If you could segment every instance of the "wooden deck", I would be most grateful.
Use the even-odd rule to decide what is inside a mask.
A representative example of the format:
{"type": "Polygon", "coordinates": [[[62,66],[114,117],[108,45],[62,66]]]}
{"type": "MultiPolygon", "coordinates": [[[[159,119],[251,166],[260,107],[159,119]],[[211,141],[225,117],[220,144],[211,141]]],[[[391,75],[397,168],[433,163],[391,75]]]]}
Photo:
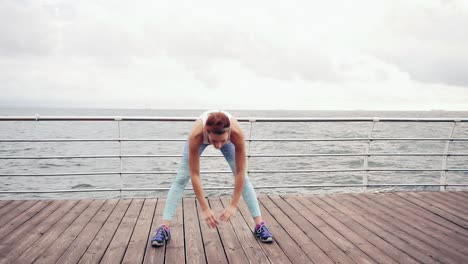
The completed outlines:
{"type": "MultiPolygon", "coordinates": [[[[210,229],[200,220],[195,198],[185,198],[179,207],[171,228],[172,238],[165,247],[152,248],[149,241],[161,220],[165,201],[161,199],[81,200],[46,200],[0,201],[0,263],[207,263],[400,263],[468,263],[468,192],[418,193],[397,193],[321,195],[309,197],[299,196],[265,196],[259,198],[263,216],[275,238],[275,242],[270,244],[259,243],[252,234],[253,222],[244,203],[229,223],[222,224],[218,229],[210,229]]],[[[209,198],[210,206],[218,213],[228,204],[229,198],[209,198]]]]}

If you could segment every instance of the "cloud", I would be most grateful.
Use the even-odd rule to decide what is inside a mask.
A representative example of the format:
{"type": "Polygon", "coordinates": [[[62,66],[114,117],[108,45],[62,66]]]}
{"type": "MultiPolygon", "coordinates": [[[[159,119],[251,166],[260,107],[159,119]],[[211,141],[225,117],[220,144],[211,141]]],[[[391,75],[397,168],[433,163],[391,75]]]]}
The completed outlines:
{"type": "Polygon", "coordinates": [[[26,56],[24,55],[38,56],[47,55],[52,53],[57,39],[56,28],[43,8],[38,2],[34,1],[28,3],[20,1],[0,1],[0,15],[1,19],[0,28],[0,56],[26,56]]]}
{"type": "Polygon", "coordinates": [[[468,35],[463,33],[463,25],[468,25],[468,5],[466,1],[436,1],[395,1],[396,5],[389,9],[381,26],[372,38],[375,43],[366,49],[373,55],[399,67],[410,74],[416,80],[427,83],[438,83],[462,86],[468,86],[468,77],[465,70],[468,66],[468,51],[466,47],[468,43],[468,35]]]}
{"type": "Polygon", "coordinates": [[[445,109],[468,110],[468,77],[464,72],[468,65],[468,36],[462,32],[462,25],[468,24],[468,5],[463,1],[441,1],[437,0],[411,1],[360,0],[356,1],[291,1],[257,2],[239,1],[227,3],[216,1],[184,1],[180,3],[153,1],[73,1],[69,0],[27,1],[0,1],[0,88],[2,93],[1,106],[14,102],[38,103],[65,106],[108,107],[201,108],[286,109],[445,109]]]}

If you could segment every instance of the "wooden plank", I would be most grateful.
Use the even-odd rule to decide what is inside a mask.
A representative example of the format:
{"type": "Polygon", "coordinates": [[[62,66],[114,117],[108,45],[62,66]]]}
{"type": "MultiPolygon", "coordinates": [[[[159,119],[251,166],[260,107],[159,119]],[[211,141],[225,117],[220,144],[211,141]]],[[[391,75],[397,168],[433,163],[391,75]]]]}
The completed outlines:
{"type": "Polygon", "coordinates": [[[468,191],[449,191],[445,192],[441,192],[441,193],[445,193],[449,196],[450,196],[454,199],[456,199],[460,201],[465,205],[465,206],[467,205],[463,203],[464,202],[468,201],[468,191]]]}
{"type": "MultiPolygon", "coordinates": [[[[17,234],[19,229],[23,229],[28,227],[28,221],[34,221],[29,219],[34,217],[39,219],[34,220],[36,223],[48,215],[43,215],[49,213],[53,212],[53,210],[57,209],[59,205],[55,204],[51,204],[51,201],[40,201],[19,215],[7,224],[0,228],[0,240],[4,241],[4,238],[8,236],[11,232],[15,231],[17,234]],[[41,211],[45,208],[45,213],[41,211]],[[35,217],[38,213],[39,215],[35,217]]],[[[16,237],[18,236],[13,236],[16,237]]]]}
{"type": "Polygon", "coordinates": [[[417,233],[422,234],[427,238],[431,237],[433,242],[435,238],[438,248],[444,248],[454,256],[463,257],[465,254],[468,259],[468,256],[463,251],[464,247],[460,247],[459,242],[451,236],[440,231],[441,227],[418,216],[408,210],[395,206],[389,202],[385,202],[386,195],[380,194],[378,198],[374,197],[375,195],[368,194],[370,195],[358,195],[359,199],[367,199],[370,203],[374,203],[388,214],[401,223],[410,227],[417,231],[417,233]]]}
{"type": "Polygon", "coordinates": [[[409,193],[410,195],[419,199],[423,201],[426,201],[432,205],[441,209],[462,219],[465,221],[468,221],[468,216],[462,213],[457,209],[455,209],[443,202],[436,198],[429,196],[424,196],[418,193],[409,193]]]}
{"type": "Polygon", "coordinates": [[[199,223],[203,239],[203,244],[205,252],[207,263],[214,263],[227,264],[228,260],[225,252],[217,229],[211,228],[207,228],[201,215],[201,210],[199,206],[197,206],[198,218],[199,223]]]}
{"type": "MultiPolygon", "coordinates": [[[[52,212],[42,221],[37,223],[33,225],[32,224],[27,226],[27,229],[24,229],[23,232],[16,237],[10,237],[13,239],[6,239],[0,247],[0,263],[10,263],[23,253],[28,247],[36,242],[42,236],[73,207],[76,203],[76,201],[66,201],[68,202],[62,203],[60,207],[52,212]]],[[[15,232],[11,233],[15,235],[15,232]]]]}
{"type": "Polygon", "coordinates": [[[464,200],[466,200],[464,198],[459,196],[453,192],[436,192],[433,194],[425,194],[427,195],[434,196],[457,209],[459,209],[463,212],[464,212],[468,211],[468,206],[464,200]]]}
{"type": "Polygon", "coordinates": [[[154,212],[156,205],[156,199],[145,199],[141,212],[135,227],[134,231],[130,240],[122,263],[142,263],[144,257],[145,251],[145,247],[149,239],[151,225],[154,212]]]}
{"type": "Polygon", "coordinates": [[[271,199],[268,197],[261,197],[259,199],[263,205],[288,234],[288,235],[292,237],[295,244],[294,246],[302,249],[307,256],[315,263],[334,263],[311,239],[309,239],[302,229],[305,227],[299,228],[289,217],[282,211],[278,207],[272,200],[277,200],[282,198],[278,197],[271,197],[271,199]]]}
{"type": "MultiPolygon", "coordinates": [[[[217,228],[227,256],[229,263],[249,263],[248,259],[236,235],[230,222],[220,224],[217,228]]],[[[210,198],[209,203],[213,211],[218,215],[222,212],[223,208],[221,201],[217,198],[210,198]]],[[[201,229],[210,228],[203,222],[201,222],[201,229]]]]}
{"type": "MultiPolygon", "coordinates": [[[[66,202],[64,201],[56,201],[51,203],[45,207],[41,206],[42,211],[41,209],[38,213],[35,209],[35,215],[26,221],[22,220],[18,222],[23,222],[23,224],[14,229],[14,230],[4,237],[2,238],[3,246],[0,246],[1,249],[8,243],[12,243],[16,240],[21,239],[28,234],[40,223],[59,208],[66,202]]],[[[3,227],[12,227],[17,225],[10,222],[10,224],[3,227]]],[[[19,216],[22,218],[24,215],[19,216]]],[[[33,215],[27,215],[28,217],[33,215]]],[[[35,206],[31,207],[34,208],[35,206]]]]}
{"type": "MultiPolygon", "coordinates": [[[[380,250],[380,252],[385,252],[385,255],[390,257],[392,259],[383,259],[381,260],[373,254],[382,254],[378,252],[374,252],[371,256],[379,263],[387,262],[412,263],[417,263],[417,261],[400,251],[377,235],[368,230],[364,223],[362,225],[358,222],[354,221],[351,217],[340,212],[336,209],[328,204],[318,197],[311,200],[325,212],[342,224],[354,232],[380,250]]],[[[358,241],[354,244],[360,244],[362,248],[362,245],[358,241]]]]}
{"type": "Polygon", "coordinates": [[[454,199],[456,199],[465,204],[468,203],[468,192],[452,191],[454,192],[450,192],[450,195],[454,197],[454,199]]]}
{"type": "Polygon", "coordinates": [[[94,216],[68,248],[57,261],[56,263],[77,263],[80,259],[98,232],[102,227],[104,223],[115,208],[119,200],[115,199],[107,201],[101,208],[98,213],[94,216]]]}
{"type": "MultiPolygon", "coordinates": [[[[260,245],[269,258],[271,263],[277,263],[281,264],[286,263],[292,263],[284,252],[282,248],[275,242],[266,244],[259,242],[260,245]]],[[[242,198],[239,207],[239,213],[243,216],[244,220],[250,228],[249,231],[253,232],[255,225],[254,221],[246,205],[245,201],[242,198]]],[[[274,232],[272,232],[274,239],[276,239],[274,232]]],[[[268,224],[267,222],[267,226],[269,226],[268,224]]]]}
{"type": "MultiPolygon", "coordinates": [[[[269,258],[265,253],[262,248],[259,244],[260,242],[254,236],[242,217],[238,212],[231,217],[230,221],[236,234],[247,257],[251,263],[270,263],[269,258]]],[[[231,200],[225,197],[220,199],[222,203],[224,208],[227,208],[230,204],[231,200]]]]}
{"type": "Polygon", "coordinates": [[[410,212],[420,217],[424,218],[424,220],[429,221],[437,226],[434,227],[446,234],[448,234],[452,237],[461,237],[462,240],[466,240],[467,245],[468,243],[468,230],[461,227],[425,209],[410,202],[395,194],[390,194],[385,197],[387,202],[392,204],[402,209],[405,209],[410,212]]]}
{"type": "Polygon", "coordinates": [[[466,192],[447,192],[445,196],[456,202],[455,202],[460,209],[466,214],[468,210],[468,194],[465,195],[467,196],[461,195],[466,192]]]}
{"type": "Polygon", "coordinates": [[[464,210],[460,210],[462,206],[463,205],[459,204],[457,200],[452,200],[452,198],[448,197],[449,193],[447,192],[417,192],[418,195],[422,197],[427,197],[435,200],[439,202],[452,209],[453,210],[460,211],[460,213],[465,213],[466,209],[464,210]]]}
{"type": "Polygon", "coordinates": [[[172,220],[170,228],[171,230],[171,240],[166,244],[166,248],[165,263],[184,263],[185,261],[184,233],[183,226],[183,202],[181,202],[177,209],[175,214],[172,220]]]}
{"type": "Polygon", "coordinates": [[[42,263],[55,263],[67,249],[73,241],[80,233],[90,220],[104,204],[106,200],[93,200],[89,206],[75,219],[68,229],[67,229],[57,238],[53,244],[49,245],[48,249],[38,258],[33,262],[37,264],[42,263]]]}
{"type": "Polygon", "coordinates": [[[460,197],[464,197],[463,198],[468,200],[468,191],[453,191],[454,194],[460,197]]]}
{"type": "Polygon", "coordinates": [[[79,263],[99,263],[107,248],[114,235],[116,230],[120,223],[132,200],[130,199],[122,199],[116,207],[110,216],[106,221],[82,257],[79,263]]]}
{"type": "Polygon", "coordinates": [[[186,263],[206,263],[203,243],[201,235],[200,225],[198,221],[197,209],[195,203],[195,198],[183,198],[184,212],[184,227],[186,255],[186,263]]]}
{"type": "Polygon", "coordinates": [[[363,225],[368,229],[391,245],[388,247],[391,255],[398,263],[413,263],[415,259],[419,262],[428,263],[438,263],[436,260],[414,247],[409,243],[407,241],[396,236],[391,232],[386,229],[384,229],[374,223],[375,219],[370,219],[366,213],[361,211],[354,204],[345,202],[338,197],[332,196],[328,196],[321,199],[326,203],[342,213],[346,216],[363,225]],[[394,257],[395,252],[393,248],[395,248],[401,252],[401,254],[394,257]]]}
{"type": "MultiPolygon", "coordinates": [[[[429,221],[428,220],[418,216],[405,208],[400,208],[404,205],[395,206],[392,201],[386,198],[387,194],[362,194],[358,196],[361,198],[366,198],[377,206],[382,208],[384,210],[390,215],[402,223],[412,227],[420,232],[425,234],[445,244],[449,248],[458,249],[462,255],[464,247],[459,244],[461,243],[452,237],[452,236],[457,234],[450,230],[444,229],[440,226],[429,221]]],[[[443,244],[439,243],[439,246],[444,246],[443,244]]],[[[468,258],[468,254],[466,257],[468,258]]]]}
{"type": "MultiPolygon", "coordinates": [[[[67,210],[65,203],[74,201],[24,201],[8,208],[10,212],[0,217],[0,223],[5,222],[0,228],[0,254],[0,263],[49,263],[88,263],[111,262],[103,258],[107,251],[117,250],[113,246],[119,243],[121,257],[116,257],[115,262],[159,263],[179,261],[196,262],[221,263],[239,263],[268,261],[274,263],[292,263],[301,262],[287,244],[292,245],[306,257],[304,263],[314,258],[307,244],[314,245],[334,263],[350,263],[358,260],[351,257],[350,251],[342,248],[340,241],[330,237],[331,229],[338,229],[348,243],[363,244],[355,238],[349,238],[349,229],[381,252],[370,257],[386,255],[396,262],[405,263],[421,262],[426,263],[463,263],[468,257],[468,220],[459,217],[467,214],[465,210],[468,192],[448,192],[444,193],[415,193],[339,195],[310,198],[311,208],[292,197],[263,197],[260,204],[266,222],[275,237],[276,242],[271,244],[259,243],[254,237],[249,227],[253,227],[253,221],[243,201],[229,223],[224,223],[217,229],[209,229],[197,213],[196,201],[192,198],[184,198],[183,207],[178,209],[181,216],[178,232],[187,238],[169,251],[165,259],[165,247],[157,248],[151,247],[150,240],[162,218],[164,201],[142,201],[141,212],[131,217],[136,224],[126,229],[126,243],[110,242],[117,240],[117,228],[124,225],[123,220],[130,203],[122,210],[119,206],[125,200],[114,200],[115,209],[108,209],[108,202],[96,213],[89,215],[88,221],[83,223],[80,229],[75,227],[73,213],[79,203],[67,210]],[[121,214],[112,231],[108,233],[110,220],[120,209],[121,214]],[[63,244],[58,242],[71,229],[75,229],[74,236],[70,236],[63,244]],[[43,261],[44,256],[52,252],[58,256],[43,261]],[[322,220],[323,225],[310,221],[311,216],[322,220]],[[9,253],[1,255],[2,249],[9,253]],[[180,256],[174,256],[177,249],[180,256]],[[193,253],[200,249],[199,255],[193,253]],[[50,249],[59,245],[57,250],[50,249]]],[[[229,202],[228,198],[212,198],[210,202],[218,215],[229,202]]],[[[2,209],[15,201],[5,201],[2,209]]],[[[173,244],[174,239],[167,244],[173,244]]],[[[86,209],[81,215],[90,210],[86,209]]]]}
{"type": "Polygon", "coordinates": [[[0,227],[3,226],[12,220],[31,207],[39,201],[37,200],[29,200],[17,205],[15,205],[11,208],[7,208],[10,206],[7,206],[1,209],[6,209],[6,211],[4,211],[0,209],[0,227]]]}
{"type": "MultiPolygon", "coordinates": [[[[10,203],[4,207],[0,209],[0,227],[7,223],[12,219],[19,215],[20,214],[28,208],[21,210],[23,211],[18,211],[18,208],[24,208],[25,206],[26,201],[22,200],[15,200],[10,203]]],[[[30,204],[26,204],[26,208],[28,205],[30,204]]]]}
{"type": "Polygon", "coordinates": [[[435,214],[444,219],[448,221],[465,229],[468,229],[468,221],[465,221],[457,216],[443,210],[431,204],[417,198],[407,193],[403,192],[399,193],[394,194],[404,199],[409,202],[410,202],[427,210],[434,214],[435,214]]]}
{"type": "MultiPolygon", "coordinates": [[[[318,229],[333,242],[344,252],[356,262],[359,263],[373,263],[375,262],[371,259],[355,245],[349,241],[342,235],[334,229],[319,217],[318,218],[319,213],[310,208],[303,204],[300,200],[306,198],[298,197],[288,197],[286,200],[290,205],[304,217],[313,225],[318,229]]],[[[303,202],[306,203],[306,201],[303,202]]]]}
{"type": "MultiPolygon", "coordinates": [[[[307,255],[295,242],[295,238],[292,238],[288,233],[281,225],[265,206],[261,203],[260,208],[262,213],[262,217],[271,231],[275,238],[275,242],[279,245],[291,261],[293,263],[311,263],[312,261],[307,255]]],[[[262,197],[259,198],[260,202],[262,197]]]]}
{"type": "Polygon", "coordinates": [[[397,197],[394,199],[389,197],[389,195],[383,195],[380,201],[393,211],[397,213],[406,219],[410,222],[414,223],[415,227],[424,232],[453,247],[459,249],[457,250],[463,251],[466,247],[461,246],[460,243],[468,244],[468,237],[459,234],[452,229],[446,227],[442,224],[437,223],[438,216],[431,214],[426,215],[426,218],[416,213],[419,210],[412,208],[410,203],[400,203],[397,197]]]}
{"type": "Polygon", "coordinates": [[[0,200],[0,209],[12,202],[14,200],[0,200]]]}
{"type": "MultiPolygon", "coordinates": [[[[66,208],[67,206],[63,206],[58,210],[53,213],[57,213],[60,210],[67,210],[66,214],[61,214],[57,216],[58,221],[49,229],[45,232],[36,233],[41,230],[40,225],[44,224],[44,222],[39,225],[36,231],[33,230],[32,237],[19,243],[15,243],[14,250],[18,250],[18,248],[27,249],[15,261],[15,263],[31,263],[50,246],[77,217],[88,207],[91,202],[90,200],[83,200],[79,202],[77,201],[69,201],[72,207],[66,208]]],[[[10,258],[5,262],[10,263],[15,259],[14,258],[10,258]]]]}
{"type": "Polygon", "coordinates": [[[133,200],[113,238],[103,257],[100,262],[103,263],[120,263],[123,259],[129,240],[132,235],[138,217],[141,211],[144,200],[142,199],[133,199],[133,200]]]}
{"type": "Polygon", "coordinates": [[[420,194],[424,197],[429,197],[432,199],[436,200],[455,211],[460,212],[457,214],[460,214],[466,217],[468,217],[468,206],[460,201],[456,199],[452,199],[452,198],[449,193],[445,193],[435,192],[430,194],[424,193],[420,194]]]}
{"type": "Polygon", "coordinates": [[[164,206],[165,206],[165,199],[158,199],[157,202],[151,226],[152,226],[147,243],[146,247],[144,260],[143,264],[160,264],[164,263],[165,253],[165,245],[160,247],[153,247],[151,244],[151,240],[160,225],[162,219],[164,206]]]}
{"type": "Polygon", "coordinates": [[[439,262],[453,263],[454,260],[448,259],[435,248],[423,241],[411,235],[411,232],[405,232],[406,227],[402,226],[399,222],[386,215],[379,212],[375,209],[349,195],[340,196],[339,202],[354,210],[357,213],[364,216],[367,221],[371,222],[395,236],[409,244],[414,248],[428,256],[426,257],[418,256],[412,251],[408,252],[413,256],[417,256],[419,261],[426,263],[441,263],[439,262]]]}
{"type": "Polygon", "coordinates": [[[10,203],[6,204],[4,207],[0,208],[0,217],[3,217],[13,210],[15,208],[26,202],[26,200],[12,200],[14,201],[10,201],[10,203]]]}
{"type": "Polygon", "coordinates": [[[319,217],[352,243],[357,246],[358,246],[360,250],[366,254],[369,258],[378,263],[391,263],[395,261],[390,257],[383,251],[362,237],[359,233],[343,224],[317,205],[321,201],[316,197],[312,197],[308,199],[302,199],[302,201],[299,199],[305,206],[318,213],[319,217]]]}
{"type": "Polygon", "coordinates": [[[445,244],[437,242],[431,237],[402,222],[391,215],[390,210],[385,210],[377,206],[368,199],[364,197],[360,197],[359,195],[347,195],[350,201],[359,206],[368,212],[374,217],[377,217],[384,224],[392,227],[394,234],[403,237],[409,241],[412,241],[412,244],[426,252],[431,252],[431,256],[444,263],[460,263],[460,255],[447,254],[447,250],[454,251],[453,249],[450,250],[445,244]]]}
{"type": "Polygon", "coordinates": [[[277,197],[270,197],[275,204],[294,222],[294,224],[301,228],[301,229],[309,239],[315,243],[326,254],[330,257],[330,259],[336,263],[353,263],[354,261],[348,256],[344,252],[325,236],[306,219],[289,204],[284,199],[284,197],[279,198],[277,197]]]}

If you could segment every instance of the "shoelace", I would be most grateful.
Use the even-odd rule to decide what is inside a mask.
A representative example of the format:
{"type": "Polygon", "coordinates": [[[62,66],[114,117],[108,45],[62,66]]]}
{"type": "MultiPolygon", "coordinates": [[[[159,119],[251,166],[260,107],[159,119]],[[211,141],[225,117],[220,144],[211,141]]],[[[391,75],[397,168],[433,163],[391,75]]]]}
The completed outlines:
{"type": "Polygon", "coordinates": [[[165,238],[165,236],[166,230],[165,232],[164,227],[160,227],[157,231],[156,236],[155,234],[155,238],[158,240],[161,240],[165,238]]]}
{"type": "Polygon", "coordinates": [[[260,230],[259,234],[260,233],[262,237],[269,236],[270,236],[270,234],[268,228],[264,225],[260,226],[260,230]]]}

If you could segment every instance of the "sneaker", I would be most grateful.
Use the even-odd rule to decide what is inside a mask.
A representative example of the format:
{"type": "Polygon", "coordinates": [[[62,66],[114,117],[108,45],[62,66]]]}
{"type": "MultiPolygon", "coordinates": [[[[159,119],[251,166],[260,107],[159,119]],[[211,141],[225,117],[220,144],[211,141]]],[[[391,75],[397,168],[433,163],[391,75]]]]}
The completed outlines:
{"type": "Polygon", "coordinates": [[[274,241],[273,240],[273,236],[269,231],[266,226],[264,222],[262,222],[258,225],[256,225],[254,232],[255,236],[262,242],[266,242],[265,243],[274,241]]]}
{"type": "Polygon", "coordinates": [[[152,239],[151,242],[153,246],[159,247],[164,245],[166,241],[170,239],[171,237],[170,231],[169,227],[165,226],[166,225],[162,225],[157,229],[156,233],[152,239]]]}

